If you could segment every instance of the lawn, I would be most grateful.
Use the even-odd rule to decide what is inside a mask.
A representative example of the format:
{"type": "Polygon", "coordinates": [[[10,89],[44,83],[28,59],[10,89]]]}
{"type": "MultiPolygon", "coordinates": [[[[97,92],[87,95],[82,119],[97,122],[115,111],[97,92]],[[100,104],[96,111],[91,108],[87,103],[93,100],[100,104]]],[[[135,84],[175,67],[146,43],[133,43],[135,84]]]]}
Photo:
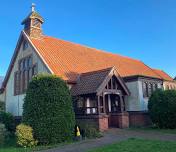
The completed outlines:
{"type": "Polygon", "coordinates": [[[140,128],[129,128],[129,130],[143,131],[150,131],[163,133],[172,134],[176,134],[176,129],[161,129],[153,127],[140,127],[142,128],[138,127],[140,128]]]}
{"type": "Polygon", "coordinates": [[[11,136],[7,141],[6,139],[5,145],[1,146],[0,147],[0,152],[25,152],[25,149],[17,147],[16,144],[16,140],[14,136],[11,136]]]}
{"type": "Polygon", "coordinates": [[[109,145],[89,151],[90,152],[176,152],[176,140],[175,142],[161,141],[150,140],[136,139],[129,139],[125,141],[124,141],[109,145]]]}

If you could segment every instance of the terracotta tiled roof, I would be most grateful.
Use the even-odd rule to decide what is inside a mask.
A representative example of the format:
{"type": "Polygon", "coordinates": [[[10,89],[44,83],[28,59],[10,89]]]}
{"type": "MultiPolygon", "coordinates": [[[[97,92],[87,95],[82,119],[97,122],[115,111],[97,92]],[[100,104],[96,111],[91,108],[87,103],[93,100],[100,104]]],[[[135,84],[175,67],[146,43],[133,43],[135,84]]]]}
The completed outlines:
{"type": "Polygon", "coordinates": [[[157,69],[152,69],[164,80],[173,81],[173,78],[168,75],[168,74],[161,70],[157,69]]]}
{"type": "Polygon", "coordinates": [[[37,49],[40,54],[45,60],[45,61],[53,72],[57,75],[61,77],[66,80],[72,81],[76,81],[78,75],[82,73],[85,73],[91,71],[96,71],[102,69],[104,69],[110,67],[115,67],[119,73],[122,77],[133,76],[137,75],[144,76],[152,77],[161,79],[160,76],[155,73],[152,69],[147,66],[142,62],[141,61],[122,56],[115,54],[109,53],[99,50],[81,45],[66,41],[58,39],[51,37],[45,36],[41,39],[31,39],[31,40],[33,44],[37,49]]]}
{"type": "Polygon", "coordinates": [[[92,93],[96,93],[96,92],[98,88],[103,82],[112,69],[113,68],[109,68],[105,69],[96,71],[89,72],[81,74],[78,79],[76,85],[73,86],[71,90],[71,94],[74,95],[88,94],[92,93]]]}

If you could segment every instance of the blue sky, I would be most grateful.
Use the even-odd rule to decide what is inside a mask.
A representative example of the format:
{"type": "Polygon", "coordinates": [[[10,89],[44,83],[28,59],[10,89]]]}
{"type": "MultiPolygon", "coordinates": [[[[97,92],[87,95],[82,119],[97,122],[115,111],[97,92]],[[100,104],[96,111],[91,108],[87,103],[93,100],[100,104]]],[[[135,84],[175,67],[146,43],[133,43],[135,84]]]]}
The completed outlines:
{"type": "Polygon", "coordinates": [[[176,0],[12,0],[1,0],[0,19],[0,75],[5,75],[6,71],[8,67],[18,39],[20,32],[23,28],[21,21],[27,16],[30,11],[30,6],[33,1],[36,5],[36,9],[43,17],[45,21],[43,28],[45,34],[67,40],[115,53],[141,60],[151,67],[164,70],[172,76],[176,76],[176,0]]]}

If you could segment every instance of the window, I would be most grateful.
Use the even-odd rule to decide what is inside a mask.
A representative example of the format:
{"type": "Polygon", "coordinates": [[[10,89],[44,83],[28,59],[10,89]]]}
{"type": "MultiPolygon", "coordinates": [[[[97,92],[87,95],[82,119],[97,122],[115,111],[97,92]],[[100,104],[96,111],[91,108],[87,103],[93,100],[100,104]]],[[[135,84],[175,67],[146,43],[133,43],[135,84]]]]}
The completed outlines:
{"type": "Polygon", "coordinates": [[[143,82],[143,97],[150,97],[152,93],[158,89],[158,84],[153,82],[143,82]]]}
{"type": "Polygon", "coordinates": [[[37,65],[34,65],[32,68],[32,76],[36,75],[37,73],[37,65]]]}
{"type": "Polygon", "coordinates": [[[83,98],[79,98],[77,102],[77,108],[83,108],[84,106],[84,99],[83,98]]]}
{"type": "Polygon", "coordinates": [[[155,84],[155,90],[159,89],[158,88],[158,84],[155,84]]]}
{"type": "Polygon", "coordinates": [[[19,72],[15,72],[14,77],[14,93],[15,95],[19,94],[20,90],[20,82],[19,84],[20,77],[20,73],[19,72]]]}
{"type": "Polygon", "coordinates": [[[38,19],[34,19],[33,24],[33,26],[39,27],[40,29],[40,23],[38,19]]]}
{"type": "Polygon", "coordinates": [[[27,41],[23,41],[23,50],[26,50],[28,47],[28,42],[27,41]]]}
{"type": "Polygon", "coordinates": [[[172,89],[172,85],[171,84],[169,88],[170,88],[171,91],[172,89]]]}
{"type": "Polygon", "coordinates": [[[149,83],[145,82],[143,84],[143,95],[144,97],[148,97],[148,84],[149,83]]]}
{"type": "Polygon", "coordinates": [[[152,84],[150,82],[148,85],[148,96],[151,96],[153,90],[152,89],[152,84]]]}
{"type": "Polygon", "coordinates": [[[169,86],[167,84],[166,86],[166,90],[169,90],[169,86]]]}
{"type": "Polygon", "coordinates": [[[32,63],[32,57],[30,56],[25,58],[24,58],[19,61],[19,65],[18,70],[19,71],[15,72],[14,77],[14,95],[18,95],[24,93],[26,91],[28,84],[31,80],[33,76],[37,74],[37,67],[36,63],[34,66],[32,63]]]}

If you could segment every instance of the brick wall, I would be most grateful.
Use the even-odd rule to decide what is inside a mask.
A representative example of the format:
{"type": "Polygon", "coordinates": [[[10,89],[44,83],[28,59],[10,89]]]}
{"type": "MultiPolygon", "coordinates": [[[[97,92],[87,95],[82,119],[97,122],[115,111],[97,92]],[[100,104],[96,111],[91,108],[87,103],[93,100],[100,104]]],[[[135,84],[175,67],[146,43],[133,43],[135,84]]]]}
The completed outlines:
{"type": "Polygon", "coordinates": [[[104,116],[102,117],[101,117],[98,119],[99,123],[99,129],[100,131],[104,131],[108,130],[109,127],[108,122],[108,116],[104,116]]]}
{"type": "Polygon", "coordinates": [[[135,127],[148,126],[152,124],[151,120],[148,113],[147,112],[143,112],[139,111],[141,112],[129,112],[129,119],[130,127],[135,127]]]}
{"type": "Polygon", "coordinates": [[[118,116],[119,122],[119,126],[117,127],[122,128],[128,128],[129,126],[129,114],[126,112],[122,113],[121,112],[118,116]]]}
{"type": "Polygon", "coordinates": [[[112,114],[110,115],[109,124],[111,127],[120,128],[128,128],[129,126],[129,116],[127,112],[123,112],[123,113],[112,114]]]}
{"type": "Polygon", "coordinates": [[[101,131],[103,131],[108,130],[109,126],[108,128],[108,116],[106,115],[99,116],[97,115],[95,116],[76,116],[76,120],[77,124],[83,127],[86,125],[90,125],[96,128],[101,131]]]}

